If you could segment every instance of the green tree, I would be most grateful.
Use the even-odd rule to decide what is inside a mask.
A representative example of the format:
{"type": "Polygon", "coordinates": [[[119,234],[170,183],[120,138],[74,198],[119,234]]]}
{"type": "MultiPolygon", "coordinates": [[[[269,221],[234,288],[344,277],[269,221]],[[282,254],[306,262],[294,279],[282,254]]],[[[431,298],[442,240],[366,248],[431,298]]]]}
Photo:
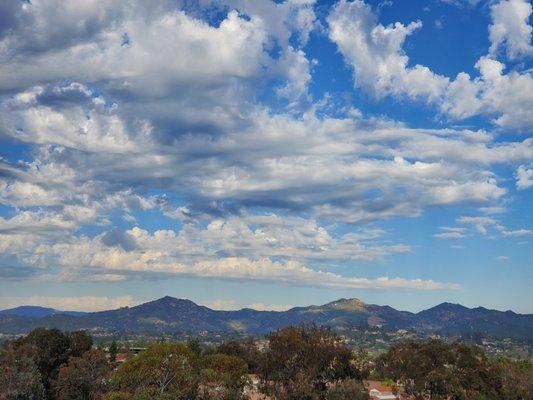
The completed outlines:
{"type": "Polygon", "coordinates": [[[45,389],[37,365],[34,361],[36,357],[36,349],[28,345],[19,346],[15,347],[9,344],[3,346],[0,350],[0,400],[41,400],[45,399],[45,389]]]}
{"type": "Polygon", "coordinates": [[[237,400],[242,398],[243,389],[247,383],[247,366],[243,359],[236,356],[230,356],[223,354],[213,354],[204,356],[200,362],[201,367],[199,391],[201,399],[210,399],[215,398],[219,400],[237,400]]]}
{"type": "Polygon", "coordinates": [[[325,400],[369,400],[370,398],[362,383],[359,381],[352,379],[346,379],[335,383],[330,387],[329,387],[325,396],[325,400]]]}
{"type": "Polygon", "coordinates": [[[255,341],[251,338],[241,341],[233,340],[222,343],[213,350],[213,353],[225,354],[239,357],[245,361],[248,367],[248,371],[251,373],[257,373],[259,369],[259,365],[261,358],[261,354],[256,345],[255,341]]]}
{"type": "Polygon", "coordinates": [[[533,399],[533,362],[530,360],[512,360],[504,358],[499,358],[493,361],[493,368],[497,371],[496,374],[500,377],[501,387],[501,398],[505,400],[512,400],[533,399]]]}
{"type": "Polygon", "coordinates": [[[350,378],[360,380],[362,374],[356,367],[351,350],[347,348],[341,339],[328,328],[313,326],[289,327],[270,334],[267,337],[269,344],[263,356],[259,370],[264,390],[267,394],[272,395],[279,399],[291,399],[300,396],[306,398],[323,397],[330,383],[341,379],[350,378]],[[311,397],[306,394],[307,392],[312,393],[311,397]]]}
{"type": "Polygon", "coordinates": [[[70,339],[68,335],[57,329],[52,329],[38,328],[30,333],[26,336],[14,342],[15,349],[22,346],[31,346],[35,348],[35,356],[34,360],[41,375],[47,398],[52,400],[51,383],[57,377],[57,373],[60,365],[68,361],[70,353],[70,339]]]}
{"type": "Polygon", "coordinates": [[[201,345],[198,339],[192,339],[187,342],[187,346],[190,351],[198,358],[201,357],[201,356],[203,352],[201,345]]]}
{"type": "Polygon", "coordinates": [[[116,358],[118,350],[117,344],[115,340],[113,340],[109,348],[110,360],[112,363],[116,362],[116,358]]]}
{"type": "Polygon", "coordinates": [[[57,400],[102,400],[107,389],[107,380],[109,373],[109,367],[104,353],[98,350],[88,350],[80,357],[71,357],[68,363],[61,365],[57,379],[54,383],[54,390],[57,400]]]}
{"type": "Polygon", "coordinates": [[[384,377],[389,377],[403,382],[407,394],[417,397],[429,396],[433,399],[452,399],[456,400],[477,398],[502,399],[502,381],[501,375],[488,360],[480,348],[457,343],[448,343],[438,340],[430,340],[428,341],[406,341],[391,347],[388,352],[379,357],[376,363],[379,374],[384,377]]]}
{"type": "Polygon", "coordinates": [[[164,398],[168,396],[173,399],[185,399],[190,398],[196,393],[197,385],[194,372],[194,355],[183,343],[153,343],[144,351],[123,363],[112,376],[112,387],[117,392],[121,392],[125,395],[132,395],[134,399],[141,398],[164,398]]]}
{"type": "Polygon", "coordinates": [[[70,347],[69,356],[76,357],[81,357],[84,353],[92,348],[93,342],[92,338],[84,331],[74,331],[76,332],[71,332],[67,334],[69,338],[70,343],[70,347]]]}

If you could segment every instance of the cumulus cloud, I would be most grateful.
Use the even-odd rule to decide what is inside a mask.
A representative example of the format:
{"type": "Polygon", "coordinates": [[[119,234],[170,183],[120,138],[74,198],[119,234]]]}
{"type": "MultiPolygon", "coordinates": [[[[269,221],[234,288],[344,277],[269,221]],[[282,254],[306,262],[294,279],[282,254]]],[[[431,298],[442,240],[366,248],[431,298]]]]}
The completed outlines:
{"type": "Polygon", "coordinates": [[[10,218],[6,218],[0,217],[0,234],[13,234],[26,232],[41,233],[45,234],[56,233],[59,231],[67,231],[73,229],[75,226],[74,222],[66,219],[60,214],[50,214],[39,212],[23,211],[10,218]]]}
{"type": "MultiPolygon", "coordinates": [[[[304,34],[299,39],[303,44],[315,23],[310,2],[282,6],[264,2],[253,5],[236,2],[227,5],[240,8],[253,17],[249,20],[232,11],[216,28],[181,11],[164,7],[146,17],[147,31],[166,37],[159,29],[178,30],[175,43],[162,44],[175,51],[197,39],[205,52],[202,57],[214,60],[232,30],[240,32],[239,40],[252,41],[259,48],[256,63],[240,60],[241,46],[230,46],[227,52],[239,68],[250,68],[250,74],[224,67],[223,61],[200,66],[194,65],[196,56],[186,57],[185,66],[150,57],[150,63],[125,62],[126,58],[111,55],[122,67],[135,64],[124,85],[109,75],[101,94],[83,83],[35,86],[19,93],[2,104],[0,122],[3,134],[42,147],[36,160],[21,167],[8,166],[9,176],[1,179],[3,203],[20,206],[70,206],[70,215],[83,216],[85,222],[102,219],[109,210],[122,207],[127,211],[157,207],[159,200],[136,195],[137,188],[154,187],[164,190],[180,187],[188,191],[195,206],[187,206],[191,215],[227,212],[230,203],[238,207],[269,204],[283,209],[311,211],[315,216],[358,223],[397,216],[417,216],[428,206],[466,202],[481,203],[494,201],[506,194],[495,177],[483,166],[503,162],[523,162],[530,159],[532,151],[532,140],[498,145],[485,132],[413,130],[388,122],[371,123],[349,118],[318,118],[312,111],[297,119],[290,114],[272,115],[266,108],[244,101],[232,83],[211,85],[211,79],[235,77],[242,83],[264,72],[261,65],[269,55],[263,49],[269,37],[288,45],[276,62],[281,69],[287,56],[298,54],[299,62],[307,62],[301,50],[287,44],[292,34],[304,34]],[[164,69],[156,78],[165,83],[158,94],[149,80],[150,72],[141,68],[164,69]],[[176,89],[197,81],[194,91],[176,89]],[[206,72],[208,78],[203,77],[202,68],[221,68],[206,72]],[[266,27],[265,20],[277,23],[266,27]],[[378,196],[368,197],[373,190],[378,196]],[[175,68],[165,75],[167,68],[175,68]]],[[[343,17],[339,7],[351,7],[349,12],[360,15],[359,25],[376,29],[376,44],[369,39],[369,61],[383,41],[388,41],[383,63],[399,64],[400,77],[407,62],[400,45],[414,26],[380,27],[368,6],[360,2],[342,3],[337,7],[338,17],[343,17]]],[[[118,51],[151,52],[150,38],[137,38],[131,33],[130,48],[118,51]]],[[[135,21],[135,8],[125,15],[122,11],[112,15],[123,23],[135,21]]],[[[383,91],[390,91],[394,82],[402,79],[394,75],[384,80],[383,91]]],[[[297,85],[296,80],[289,79],[281,91],[297,85]]],[[[308,81],[308,75],[295,72],[295,77],[308,81]]],[[[108,73],[102,66],[95,64],[90,67],[108,73]]],[[[38,2],[35,11],[47,6],[38,2]]],[[[527,88],[523,83],[517,82],[516,87],[527,88]]],[[[404,78],[412,89],[411,78],[404,78]]],[[[165,206],[167,216],[173,211],[165,206]]]]}
{"type": "MultiPolygon", "coordinates": [[[[409,249],[399,245],[366,248],[365,241],[380,235],[380,232],[364,232],[359,235],[349,234],[336,241],[329,237],[326,231],[312,225],[299,227],[304,235],[290,232],[281,221],[277,221],[277,226],[266,228],[265,222],[256,221],[260,227],[254,232],[237,223],[230,228],[222,227],[225,223],[218,221],[211,223],[204,231],[188,226],[181,231],[159,230],[152,234],[139,228],[133,228],[123,233],[109,232],[91,239],[83,236],[72,238],[68,241],[53,240],[44,245],[41,239],[33,242],[33,249],[26,248],[34,256],[24,259],[25,264],[33,264],[37,267],[58,267],[56,278],[63,279],[73,276],[77,279],[90,272],[89,279],[104,280],[115,280],[125,275],[146,274],[156,275],[168,274],[225,279],[238,279],[285,283],[293,285],[351,288],[403,288],[437,290],[455,288],[454,284],[435,282],[431,280],[380,277],[375,279],[349,277],[322,270],[320,266],[322,262],[314,263],[315,269],[305,265],[304,261],[356,259],[381,256],[390,252],[401,252],[409,249]],[[284,245],[281,240],[288,241],[284,245]]],[[[22,256],[15,242],[12,247],[4,246],[3,255],[22,256]]],[[[296,228],[302,223],[298,222],[292,228],[296,228]]],[[[26,245],[33,241],[27,240],[26,245]]]]}
{"type": "Polygon", "coordinates": [[[421,65],[407,67],[409,59],[402,49],[405,39],[423,25],[419,20],[406,25],[398,22],[386,27],[378,23],[377,17],[368,5],[359,0],[351,2],[342,0],[334,8],[328,19],[331,40],[335,42],[348,63],[354,67],[356,85],[369,90],[378,97],[389,95],[406,95],[413,98],[420,97],[425,99],[432,100],[439,96],[448,83],[448,79],[435,74],[426,67],[421,65]]]}
{"type": "Polygon", "coordinates": [[[516,174],[516,185],[519,190],[527,189],[533,185],[533,169],[528,165],[522,165],[517,168],[516,174]]]}
{"type": "Polygon", "coordinates": [[[494,124],[505,129],[528,131],[533,125],[531,111],[533,107],[533,78],[530,70],[504,73],[505,65],[495,59],[495,51],[504,43],[510,59],[531,52],[530,40],[532,27],[528,24],[528,17],[531,12],[531,5],[521,0],[503,0],[492,8],[493,24],[490,28],[492,44],[488,55],[480,58],[475,66],[479,71],[479,76],[473,78],[465,72],[460,72],[454,79],[435,73],[423,65],[408,66],[410,60],[403,49],[405,39],[423,25],[418,20],[407,25],[397,22],[386,27],[379,23],[377,16],[370,7],[361,0],[349,1],[341,0],[328,17],[330,38],[338,47],[346,62],[353,68],[355,85],[379,98],[390,96],[420,100],[437,107],[445,115],[453,119],[463,119],[478,115],[490,116],[494,124]]]}
{"type": "Polygon", "coordinates": [[[533,10],[530,2],[526,0],[502,0],[491,6],[491,14],[493,22],[489,27],[489,36],[491,43],[489,51],[491,55],[496,55],[500,49],[504,49],[508,59],[512,60],[526,56],[533,55],[533,46],[531,46],[531,38],[533,29],[528,21],[533,10]]]}
{"type": "MultiPolygon", "coordinates": [[[[163,189],[186,188],[194,202],[191,206],[164,207],[165,214],[188,216],[221,212],[228,202],[242,206],[270,204],[282,209],[311,211],[318,216],[333,219],[341,216],[348,222],[370,221],[400,215],[418,215],[426,206],[467,202],[489,203],[503,197],[505,190],[485,166],[495,163],[522,163],[532,158],[533,140],[495,144],[490,134],[482,131],[409,129],[399,124],[386,121],[369,121],[356,117],[345,118],[319,117],[312,111],[298,119],[288,114],[271,115],[261,106],[251,108],[247,117],[240,117],[240,128],[228,131],[175,138],[172,146],[156,135],[149,114],[137,130],[118,130],[126,138],[118,155],[113,145],[106,146],[100,132],[110,135],[114,131],[91,125],[85,130],[79,130],[80,119],[73,120],[66,131],[63,124],[56,126],[53,118],[45,118],[50,132],[44,144],[40,142],[42,136],[30,132],[35,119],[28,119],[29,127],[19,115],[42,106],[26,103],[14,105],[12,100],[9,110],[3,114],[6,133],[21,139],[20,129],[25,132],[24,140],[43,145],[35,161],[17,166],[5,164],[5,179],[0,176],[1,196],[7,204],[33,206],[56,206],[67,204],[85,208],[69,214],[97,219],[111,209],[146,209],[161,206],[162,199],[137,195],[135,189],[149,186],[163,189]],[[379,197],[367,197],[370,190],[379,193],[379,197]]],[[[127,118],[89,103],[89,108],[78,113],[84,123],[91,120],[91,115],[118,118],[115,126],[128,127],[127,118]]],[[[52,111],[66,121],[78,105],[52,111]]],[[[109,143],[121,142],[113,136],[109,143]]]]}
{"type": "MultiPolygon", "coordinates": [[[[57,2],[34,1],[10,7],[5,17],[10,29],[0,30],[0,136],[32,150],[23,160],[0,159],[0,203],[9,208],[9,216],[0,217],[0,250],[4,276],[28,270],[46,279],[124,280],[139,275],[163,276],[169,274],[257,280],[340,287],[436,289],[454,287],[442,282],[385,277],[377,279],[350,277],[330,272],[327,266],[342,262],[377,261],[412,250],[408,244],[391,240],[387,231],[371,224],[391,218],[418,216],[433,207],[464,205],[489,208],[499,205],[508,192],[494,166],[505,164],[517,170],[517,187],[526,188],[533,147],[532,138],[501,141],[488,131],[471,129],[416,129],[397,122],[344,109],[330,116],[309,94],[314,61],[307,58],[305,47],[313,30],[321,30],[311,1],[229,1],[201,3],[215,8],[216,19],[206,10],[178,2],[160,1],[155,8],[133,0],[127,6],[113,2],[65,2],[65,13],[57,16],[57,2]],[[135,213],[149,210],[177,226],[149,232],[135,213]],[[277,112],[263,100],[266,89],[285,108],[277,112]],[[141,226],[124,230],[113,226],[119,218],[141,226]]],[[[505,72],[505,65],[488,56],[478,60],[479,78],[460,73],[454,80],[438,75],[422,65],[411,66],[403,47],[406,38],[421,29],[421,23],[381,25],[370,7],[359,1],[340,2],[328,18],[330,36],[355,71],[356,84],[378,97],[398,96],[430,102],[455,119],[486,113],[500,126],[521,129],[530,125],[531,77],[527,72],[505,72]]],[[[467,235],[459,228],[442,228],[435,237],[467,235]]],[[[459,221],[486,230],[490,223],[459,221]]]]}

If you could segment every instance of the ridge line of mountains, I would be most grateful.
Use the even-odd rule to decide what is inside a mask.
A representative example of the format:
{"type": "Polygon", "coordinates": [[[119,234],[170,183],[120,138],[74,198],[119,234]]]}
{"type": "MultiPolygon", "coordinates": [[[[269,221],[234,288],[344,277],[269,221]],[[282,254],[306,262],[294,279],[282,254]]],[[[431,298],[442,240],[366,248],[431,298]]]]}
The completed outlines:
{"type": "Polygon", "coordinates": [[[487,309],[482,307],[470,308],[457,304],[443,303],[431,308],[415,313],[397,310],[389,306],[367,304],[358,299],[341,299],[319,306],[296,307],[285,311],[259,311],[248,308],[232,311],[213,310],[207,307],[198,305],[189,300],[166,296],[160,299],[134,306],[99,312],[87,312],[61,311],[50,308],[26,306],[0,311],[0,333],[9,334],[22,334],[38,327],[53,327],[65,330],[85,329],[91,331],[119,333],[172,334],[177,332],[186,333],[244,333],[254,335],[260,335],[290,325],[313,323],[320,325],[328,325],[334,329],[341,330],[357,326],[376,326],[391,329],[412,329],[428,333],[436,333],[445,335],[480,334],[486,336],[524,340],[533,340],[533,314],[518,314],[512,311],[500,311],[487,309]]]}

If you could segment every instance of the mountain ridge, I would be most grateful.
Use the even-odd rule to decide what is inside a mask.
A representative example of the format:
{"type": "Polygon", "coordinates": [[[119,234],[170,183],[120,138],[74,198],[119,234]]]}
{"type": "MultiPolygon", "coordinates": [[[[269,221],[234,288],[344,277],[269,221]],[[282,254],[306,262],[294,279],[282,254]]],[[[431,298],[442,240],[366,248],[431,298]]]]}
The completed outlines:
{"type": "Polygon", "coordinates": [[[449,335],[479,332],[489,336],[508,337],[518,339],[533,340],[533,314],[520,314],[510,311],[490,310],[482,307],[472,308],[445,302],[417,313],[396,310],[392,307],[369,304],[357,298],[348,299],[343,298],[321,305],[313,305],[302,307],[295,307],[285,311],[260,311],[249,308],[243,308],[239,310],[216,310],[197,304],[190,300],[167,296],[134,306],[102,311],[76,314],[71,314],[52,309],[54,313],[40,317],[11,314],[6,314],[6,310],[0,311],[0,333],[24,333],[38,326],[55,327],[66,330],[85,329],[96,331],[117,332],[167,333],[184,332],[237,332],[255,335],[262,334],[290,325],[311,323],[330,326],[335,329],[344,329],[355,326],[375,326],[396,329],[414,329],[426,332],[443,333],[449,335]]]}

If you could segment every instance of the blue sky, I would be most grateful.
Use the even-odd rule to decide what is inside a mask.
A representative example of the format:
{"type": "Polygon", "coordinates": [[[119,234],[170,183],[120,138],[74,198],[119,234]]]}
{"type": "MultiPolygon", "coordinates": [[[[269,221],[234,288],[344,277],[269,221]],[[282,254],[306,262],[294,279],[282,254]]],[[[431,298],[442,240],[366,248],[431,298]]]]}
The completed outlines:
{"type": "Polygon", "coordinates": [[[159,1],[151,8],[139,0],[126,5],[115,2],[61,2],[64,13],[55,13],[59,1],[11,1],[0,4],[0,308],[32,303],[71,309],[95,310],[130,305],[167,295],[186,298],[216,308],[284,309],[294,305],[317,304],[348,296],[415,312],[444,301],[532,313],[533,203],[533,85],[532,6],[527,0],[331,1],[159,1]]]}

